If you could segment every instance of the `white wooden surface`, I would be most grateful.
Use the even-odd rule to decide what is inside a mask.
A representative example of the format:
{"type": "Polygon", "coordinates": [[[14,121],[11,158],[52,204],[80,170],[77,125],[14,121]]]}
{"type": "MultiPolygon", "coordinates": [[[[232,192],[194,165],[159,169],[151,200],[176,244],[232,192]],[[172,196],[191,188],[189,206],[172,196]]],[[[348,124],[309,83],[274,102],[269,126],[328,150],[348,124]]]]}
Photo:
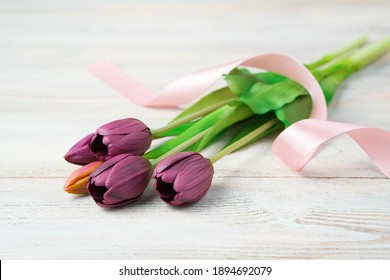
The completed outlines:
{"type": "MultiPolygon", "coordinates": [[[[108,55],[134,77],[157,90],[181,75],[209,66],[267,51],[282,51],[308,62],[361,35],[368,34],[373,41],[390,34],[390,6],[389,1],[269,1],[121,1],[97,0],[39,1],[1,0],[0,5],[0,253],[0,259],[239,259],[301,258],[310,259],[390,259],[390,183],[346,135],[328,143],[300,175],[290,170],[271,153],[272,136],[225,158],[216,164],[215,180],[209,193],[197,204],[180,209],[169,207],[161,202],[150,186],[140,199],[128,207],[109,211],[97,207],[89,197],[75,197],[63,192],[62,187],[67,176],[75,167],[65,162],[62,157],[74,142],[104,122],[131,116],[142,119],[153,128],[162,125],[180,111],[148,109],[136,106],[86,73],[85,66],[108,55]]],[[[330,108],[330,119],[378,126],[390,131],[390,54],[343,84],[330,108]]],[[[205,154],[210,155],[217,149],[211,148],[205,154]]]]}

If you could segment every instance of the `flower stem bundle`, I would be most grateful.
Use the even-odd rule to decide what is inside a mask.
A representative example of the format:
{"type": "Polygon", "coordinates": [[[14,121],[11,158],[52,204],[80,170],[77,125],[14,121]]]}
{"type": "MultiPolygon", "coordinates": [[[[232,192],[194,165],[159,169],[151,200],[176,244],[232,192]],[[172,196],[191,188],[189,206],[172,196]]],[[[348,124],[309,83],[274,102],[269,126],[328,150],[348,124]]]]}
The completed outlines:
{"type": "MultiPolygon", "coordinates": [[[[130,118],[111,122],[98,128],[95,133],[89,134],[74,145],[65,156],[66,161],[84,166],[72,173],[65,185],[64,190],[75,195],[89,193],[99,206],[110,208],[126,205],[141,195],[147,186],[151,177],[155,179],[155,189],[163,201],[171,205],[177,206],[196,202],[204,196],[210,187],[214,171],[213,164],[226,155],[272,133],[279,132],[296,122],[309,117],[312,105],[310,96],[306,89],[298,83],[278,74],[270,72],[253,72],[244,68],[236,68],[223,76],[227,86],[216,90],[203,97],[182,112],[164,127],[150,130],[142,121],[130,118]],[[208,159],[200,154],[205,148],[217,141],[228,130],[231,137],[220,151],[208,159]],[[166,137],[170,139],[150,150],[151,140],[166,137]]],[[[366,46],[366,37],[362,37],[312,63],[305,65],[317,80],[323,91],[327,104],[330,103],[336,91],[344,80],[381,56],[390,49],[390,37],[366,46]]]]}

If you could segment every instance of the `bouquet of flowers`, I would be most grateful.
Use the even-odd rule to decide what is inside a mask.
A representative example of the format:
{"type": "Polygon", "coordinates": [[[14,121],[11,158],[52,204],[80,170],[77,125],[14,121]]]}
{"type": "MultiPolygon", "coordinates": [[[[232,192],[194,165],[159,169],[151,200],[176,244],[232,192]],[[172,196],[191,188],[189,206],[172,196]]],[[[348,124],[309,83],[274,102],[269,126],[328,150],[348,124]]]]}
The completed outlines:
{"type": "MultiPolygon", "coordinates": [[[[213,164],[226,155],[267,135],[274,133],[287,132],[300,122],[300,128],[314,125],[304,121],[313,115],[318,102],[313,97],[312,88],[309,83],[299,82],[300,73],[292,74],[296,80],[274,72],[251,72],[248,68],[236,67],[222,76],[227,85],[204,96],[183,111],[165,126],[157,129],[151,129],[140,120],[132,118],[116,120],[101,126],[93,133],[86,136],[71,147],[65,157],[68,162],[83,166],[71,174],[65,183],[64,190],[71,194],[89,194],[98,206],[109,208],[123,206],[138,198],[144,191],[153,176],[155,190],[162,200],[169,205],[178,206],[196,202],[206,194],[211,185],[214,172],[213,164]],[[206,147],[221,139],[221,135],[228,131],[232,137],[219,152],[208,159],[200,154],[206,147]],[[150,148],[153,139],[168,138],[154,149],[150,148]]],[[[327,104],[329,104],[341,83],[350,76],[378,58],[390,49],[390,37],[365,46],[367,38],[363,37],[302,67],[315,78],[319,85],[327,104]]],[[[346,127],[332,122],[329,130],[330,124],[325,122],[323,128],[331,133],[348,132],[354,137],[352,130],[360,131],[366,129],[361,127],[346,127]]],[[[331,137],[326,133],[320,137],[316,134],[315,139],[331,137]]],[[[291,145],[292,137],[289,141],[284,141],[284,145],[291,145]]],[[[310,127],[311,131],[321,130],[317,127],[310,127]]],[[[363,147],[364,141],[355,139],[363,147]]],[[[290,153],[283,156],[289,161],[290,153]]],[[[356,139],[363,138],[356,133],[356,139]]],[[[271,66],[273,60],[266,62],[271,66]]],[[[383,139],[389,139],[387,134],[383,139]]],[[[367,147],[366,152],[371,153],[367,147]]]]}

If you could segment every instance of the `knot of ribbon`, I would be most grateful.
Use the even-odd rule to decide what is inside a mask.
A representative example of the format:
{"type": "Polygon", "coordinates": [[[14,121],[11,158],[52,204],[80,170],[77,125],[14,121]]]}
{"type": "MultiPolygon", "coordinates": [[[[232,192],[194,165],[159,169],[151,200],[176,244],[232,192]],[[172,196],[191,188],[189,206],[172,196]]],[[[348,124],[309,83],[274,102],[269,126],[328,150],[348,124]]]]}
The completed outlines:
{"type": "Polygon", "coordinates": [[[202,70],[187,76],[177,79],[160,92],[156,93],[145,87],[122,72],[117,66],[107,59],[90,66],[88,70],[95,76],[137,104],[152,107],[176,107],[190,102],[204,93],[225,74],[239,66],[245,66],[259,68],[285,76],[301,84],[310,94],[312,101],[312,110],[309,118],[296,122],[284,130],[273,142],[272,149],[288,166],[297,171],[301,170],[312,158],[321,144],[332,138],[341,134],[346,133],[356,141],[386,177],[390,178],[390,133],[378,128],[362,126],[351,124],[331,121],[327,121],[327,109],[325,99],[320,85],[308,69],[300,62],[288,55],[276,53],[266,53],[202,70]]]}

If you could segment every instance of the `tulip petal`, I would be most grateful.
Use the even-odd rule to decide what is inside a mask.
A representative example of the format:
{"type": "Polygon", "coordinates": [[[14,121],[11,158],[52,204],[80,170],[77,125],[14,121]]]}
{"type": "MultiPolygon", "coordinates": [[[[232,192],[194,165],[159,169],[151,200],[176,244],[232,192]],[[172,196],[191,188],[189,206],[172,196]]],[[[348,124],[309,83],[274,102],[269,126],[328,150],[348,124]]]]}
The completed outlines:
{"type": "Polygon", "coordinates": [[[65,185],[69,185],[73,184],[82,178],[87,177],[95,170],[99,167],[98,166],[102,164],[103,163],[99,161],[95,161],[95,162],[90,163],[78,169],[71,173],[66,182],[65,185]]]}
{"type": "Polygon", "coordinates": [[[96,133],[102,135],[106,135],[112,131],[117,128],[121,128],[119,129],[122,130],[121,126],[126,126],[130,120],[130,123],[132,119],[131,118],[127,118],[125,119],[121,119],[113,121],[112,121],[101,126],[96,130],[96,133]]]}
{"type": "Polygon", "coordinates": [[[110,168],[118,162],[122,160],[124,158],[128,156],[130,156],[126,154],[122,154],[109,159],[109,160],[106,161],[101,165],[91,174],[93,178],[97,176],[106,170],[110,168]]]}
{"type": "Polygon", "coordinates": [[[114,128],[116,129],[111,129],[109,130],[109,134],[115,134],[120,135],[132,133],[136,131],[137,132],[149,132],[150,134],[150,129],[143,123],[142,122],[134,123],[134,122],[129,124],[125,124],[119,127],[114,128]]]}
{"type": "Polygon", "coordinates": [[[140,131],[149,130],[149,128],[141,121],[137,119],[131,118],[127,118],[125,119],[117,120],[106,124],[100,127],[96,132],[102,135],[115,134],[124,134],[131,133],[135,131],[140,131]]]}
{"type": "Polygon", "coordinates": [[[65,160],[71,163],[79,165],[84,165],[97,160],[97,158],[92,152],[89,146],[89,143],[93,135],[94,134],[89,134],[80,140],[70,148],[66,155],[64,156],[65,160]]]}
{"type": "Polygon", "coordinates": [[[143,154],[150,146],[152,139],[151,134],[143,132],[135,132],[124,136],[116,141],[110,142],[112,143],[109,147],[109,155],[114,155],[124,153],[130,153],[134,154],[139,155],[143,154]]]}
{"type": "Polygon", "coordinates": [[[103,140],[103,144],[110,148],[117,142],[121,140],[124,136],[124,135],[113,134],[109,134],[104,136],[102,142],[103,140]]]}
{"type": "Polygon", "coordinates": [[[187,164],[187,160],[185,159],[181,161],[180,161],[173,165],[172,165],[164,171],[161,173],[159,173],[163,181],[169,183],[173,183],[176,179],[177,176],[179,172],[182,168],[184,166],[187,164]]]}
{"type": "Polygon", "coordinates": [[[193,156],[196,153],[192,152],[181,152],[174,155],[163,160],[159,163],[158,164],[155,169],[155,172],[158,173],[162,172],[168,168],[169,168],[174,165],[186,158],[193,156]]]}
{"type": "Polygon", "coordinates": [[[203,180],[203,181],[198,183],[197,187],[191,189],[187,191],[181,192],[180,192],[175,196],[174,201],[176,203],[191,203],[200,200],[208,191],[211,185],[212,181],[212,177],[208,177],[203,180]]]}
{"type": "Polygon", "coordinates": [[[144,173],[126,182],[124,182],[116,187],[110,188],[104,195],[103,203],[108,204],[114,204],[121,203],[122,201],[136,198],[142,194],[146,188],[148,184],[149,180],[145,177],[144,173]]]}
{"type": "Polygon", "coordinates": [[[91,183],[92,183],[97,186],[103,186],[107,187],[105,183],[107,178],[111,172],[111,169],[107,169],[101,173],[97,176],[95,176],[91,177],[91,183]]]}
{"type": "Polygon", "coordinates": [[[115,208],[119,207],[124,206],[130,203],[139,197],[136,197],[134,198],[119,202],[120,203],[110,204],[106,204],[103,202],[98,202],[97,200],[96,204],[101,207],[104,208],[115,208]]]}
{"type": "Polygon", "coordinates": [[[65,191],[72,194],[87,194],[88,192],[87,187],[88,181],[88,177],[85,177],[78,180],[72,184],[70,185],[65,185],[64,187],[64,191],[65,191]]]}
{"type": "Polygon", "coordinates": [[[127,155],[124,159],[118,162],[112,167],[110,176],[106,179],[106,185],[108,188],[112,188],[120,184],[129,180],[132,178],[145,173],[149,176],[151,166],[150,162],[146,159],[142,157],[138,156],[127,155]]]}
{"type": "Polygon", "coordinates": [[[98,161],[96,161],[88,164],[82,167],[71,173],[64,185],[64,190],[69,193],[74,194],[84,194],[88,193],[87,189],[87,185],[89,177],[92,172],[98,168],[98,166],[102,164],[102,162],[98,161]]]}
{"type": "Polygon", "coordinates": [[[194,159],[186,165],[181,168],[176,178],[174,187],[177,192],[187,191],[199,186],[198,185],[206,178],[212,177],[213,173],[213,167],[209,160],[203,158],[203,160],[194,159]]]}

